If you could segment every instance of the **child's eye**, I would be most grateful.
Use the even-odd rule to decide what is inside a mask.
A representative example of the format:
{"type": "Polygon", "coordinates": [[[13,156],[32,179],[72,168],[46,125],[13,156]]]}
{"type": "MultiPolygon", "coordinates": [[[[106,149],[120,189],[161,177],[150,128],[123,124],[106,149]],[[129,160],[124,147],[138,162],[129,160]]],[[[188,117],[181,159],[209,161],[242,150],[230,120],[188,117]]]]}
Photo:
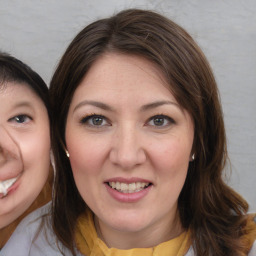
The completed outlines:
{"type": "Polygon", "coordinates": [[[174,123],[174,120],[171,118],[165,115],[157,115],[155,116],[154,116],[148,121],[148,125],[153,126],[160,127],[158,128],[165,127],[166,127],[174,123]]]}
{"type": "Polygon", "coordinates": [[[19,115],[13,117],[8,120],[10,122],[14,122],[20,124],[28,123],[28,122],[32,120],[32,118],[27,115],[23,114],[19,115]]]}
{"type": "Polygon", "coordinates": [[[109,125],[109,123],[105,117],[101,115],[91,115],[84,117],[80,122],[80,123],[85,124],[91,126],[99,126],[97,127],[105,126],[109,125]]]}

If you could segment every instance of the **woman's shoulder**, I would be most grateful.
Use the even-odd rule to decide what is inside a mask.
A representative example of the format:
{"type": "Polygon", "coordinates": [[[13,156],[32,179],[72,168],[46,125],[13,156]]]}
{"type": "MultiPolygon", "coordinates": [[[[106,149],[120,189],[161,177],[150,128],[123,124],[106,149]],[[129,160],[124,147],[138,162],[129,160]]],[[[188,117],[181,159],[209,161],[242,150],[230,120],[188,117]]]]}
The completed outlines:
{"type": "Polygon", "coordinates": [[[243,237],[243,241],[246,246],[250,249],[249,256],[255,256],[256,254],[256,214],[248,214],[247,216],[247,220],[245,228],[245,234],[243,237]]]}
{"type": "Polygon", "coordinates": [[[256,243],[255,241],[248,255],[249,256],[255,256],[256,254],[256,243]]]}
{"type": "MultiPolygon", "coordinates": [[[[245,234],[241,237],[243,246],[246,250],[246,255],[251,256],[256,256],[256,214],[249,214],[245,216],[246,219],[243,233],[245,234]]],[[[192,245],[189,250],[185,256],[194,256],[196,255],[194,251],[192,245]]]]}

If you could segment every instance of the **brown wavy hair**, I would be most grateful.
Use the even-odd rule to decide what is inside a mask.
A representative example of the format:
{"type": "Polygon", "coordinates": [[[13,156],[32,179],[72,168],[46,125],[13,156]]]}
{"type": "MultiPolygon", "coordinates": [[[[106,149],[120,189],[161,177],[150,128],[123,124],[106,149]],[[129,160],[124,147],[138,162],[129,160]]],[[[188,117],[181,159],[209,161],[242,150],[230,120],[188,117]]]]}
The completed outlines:
{"type": "Polygon", "coordinates": [[[223,173],[227,160],[227,147],[223,116],[218,89],[210,66],[204,55],[196,43],[186,31],[174,22],[163,16],[152,11],[129,9],[121,12],[109,18],[99,20],[87,26],[74,38],[61,59],[53,76],[50,86],[50,91],[53,107],[54,137],[52,138],[57,170],[53,208],[53,227],[58,239],[74,253],[74,234],[77,217],[88,208],[79,194],[74,181],[70,164],[64,152],[66,117],[74,92],[95,61],[106,52],[115,52],[123,54],[142,56],[158,66],[162,71],[177,101],[192,117],[195,129],[193,151],[197,157],[190,164],[185,184],[179,197],[178,206],[181,220],[183,227],[191,230],[193,247],[197,256],[211,255],[220,256],[246,255],[247,251],[240,239],[246,231],[244,227],[246,222],[245,215],[248,209],[248,204],[242,197],[223,182],[223,173]]]}

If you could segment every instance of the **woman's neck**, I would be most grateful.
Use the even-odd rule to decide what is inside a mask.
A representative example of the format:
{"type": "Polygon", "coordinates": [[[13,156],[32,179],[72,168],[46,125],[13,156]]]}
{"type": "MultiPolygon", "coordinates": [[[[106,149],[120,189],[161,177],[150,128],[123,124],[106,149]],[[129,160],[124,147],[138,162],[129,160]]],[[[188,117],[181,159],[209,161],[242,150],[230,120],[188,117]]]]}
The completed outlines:
{"type": "Polygon", "coordinates": [[[178,214],[173,218],[173,219],[166,223],[155,223],[148,228],[143,229],[136,232],[128,232],[111,228],[106,225],[100,221],[96,216],[94,220],[96,230],[99,238],[104,241],[109,248],[125,249],[140,248],[148,248],[156,246],[162,243],[172,239],[180,235],[184,230],[181,224],[178,214]]]}

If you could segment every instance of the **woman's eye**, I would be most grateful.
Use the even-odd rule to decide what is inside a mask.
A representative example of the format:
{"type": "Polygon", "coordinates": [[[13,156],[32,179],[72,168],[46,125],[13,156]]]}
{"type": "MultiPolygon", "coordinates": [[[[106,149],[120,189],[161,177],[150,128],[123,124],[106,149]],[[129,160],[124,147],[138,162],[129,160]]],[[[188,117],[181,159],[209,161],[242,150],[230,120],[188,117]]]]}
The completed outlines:
{"type": "Polygon", "coordinates": [[[105,126],[109,125],[109,124],[104,116],[98,115],[92,115],[88,116],[82,119],[81,122],[82,124],[86,124],[90,126],[105,126]]]}
{"type": "Polygon", "coordinates": [[[159,128],[168,126],[173,123],[174,123],[174,120],[171,118],[167,116],[163,115],[158,115],[153,117],[149,120],[148,124],[151,126],[154,126],[159,127],[159,128]]]}
{"type": "Polygon", "coordinates": [[[13,122],[20,124],[23,124],[28,122],[33,119],[30,119],[32,118],[27,115],[21,114],[23,115],[18,115],[13,117],[8,120],[8,121],[13,122]]]}

